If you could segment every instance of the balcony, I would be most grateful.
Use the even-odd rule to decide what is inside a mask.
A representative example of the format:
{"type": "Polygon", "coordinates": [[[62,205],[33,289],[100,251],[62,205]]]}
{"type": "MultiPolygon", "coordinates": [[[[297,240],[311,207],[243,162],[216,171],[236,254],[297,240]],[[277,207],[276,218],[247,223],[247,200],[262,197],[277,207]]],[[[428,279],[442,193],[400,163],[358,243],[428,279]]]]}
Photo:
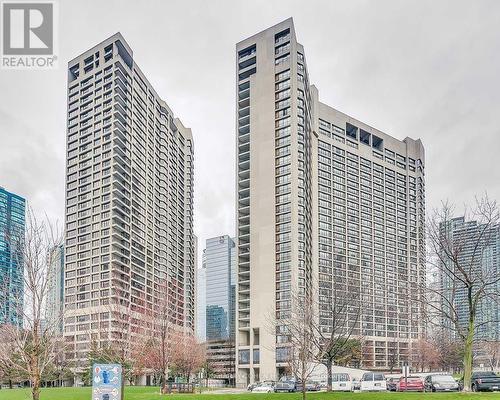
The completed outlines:
{"type": "Polygon", "coordinates": [[[238,156],[238,163],[241,169],[247,169],[245,168],[241,167],[248,164],[249,166],[250,156],[250,151],[245,151],[247,152],[241,153],[238,156]]]}
{"type": "Polygon", "coordinates": [[[239,137],[240,137],[249,133],[250,131],[250,127],[248,123],[247,125],[241,126],[238,129],[239,137]]]}
{"type": "Polygon", "coordinates": [[[250,124],[250,117],[251,116],[247,115],[240,118],[239,117],[238,123],[240,128],[250,124]]]}
{"type": "Polygon", "coordinates": [[[250,269],[249,262],[244,262],[239,265],[238,275],[239,277],[239,281],[243,282],[248,281],[249,281],[250,277],[250,269]]]}
{"type": "Polygon", "coordinates": [[[290,40],[290,34],[288,34],[283,36],[282,36],[275,40],[275,45],[283,44],[290,40]]]}
{"type": "Polygon", "coordinates": [[[250,312],[249,310],[243,311],[239,310],[238,315],[238,320],[241,322],[249,322],[250,320],[250,312]]]}
{"type": "Polygon", "coordinates": [[[250,198],[249,194],[246,196],[239,196],[238,202],[238,206],[241,207],[250,206],[250,198]]]}
{"type": "Polygon", "coordinates": [[[250,114],[250,107],[248,106],[244,108],[240,108],[238,112],[238,116],[240,119],[244,117],[248,117],[250,114]]]}
{"type": "MultiPolygon", "coordinates": [[[[244,98],[239,99],[238,105],[239,109],[243,109],[243,108],[251,106],[250,105],[250,97],[248,96],[242,97],[244,98]]],[[[249,89],[247,92],[249,93],[249,89]]]]}
{"type": "Polygon", "coordinates": [[[245,300],[249,300],[250,298],[250,279],[243,280],[243,277],[240,276],[238,283],[238,301],[245,300]]]}
{"type": "MultiPolygon", "coordinates": [[[[242,258],[250,255],[250,247],[247,245],[239,245],[239,257],[241,257],[242,258]]],[[[245,261],[247,261],[246,259],[245,261]]]]}

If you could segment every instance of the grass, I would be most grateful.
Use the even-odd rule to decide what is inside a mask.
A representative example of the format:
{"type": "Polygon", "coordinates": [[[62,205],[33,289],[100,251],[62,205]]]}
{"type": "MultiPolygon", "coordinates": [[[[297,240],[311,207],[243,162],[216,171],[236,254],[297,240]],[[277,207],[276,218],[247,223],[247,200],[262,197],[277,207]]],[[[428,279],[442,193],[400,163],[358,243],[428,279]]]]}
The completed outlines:
{"type": "MultiPolygon", "coordinates": [[[[152,387],[125,387],[125,400],[190,400],[194,399],[213,400],[221,400],[229,398],[231,400],[297,400],[301,399],[301,393],[285,394],[254,394],[250,393],[232,394],[218,394],[170,395],[160,396],[158,388],[152,387]]],[[[352,399],[359,400],[415,400],[423,398],[429,398],[430,400],[451,399],[458,399],[462,400],[475,399],[500,399],[500,393],[482,393],[476,394],[454,393],[425,394],[419,393],[309,393],[306,399],[313,400],[348,400],[352,399]]],[[[87,387],[85,388],[52,388],[42,389],[41,400],[91,400],[91,389],[87,387]]],[[[2,389],[0,392],[0,400],[30,400],[30,393],[29,389],[2,389]]]]}

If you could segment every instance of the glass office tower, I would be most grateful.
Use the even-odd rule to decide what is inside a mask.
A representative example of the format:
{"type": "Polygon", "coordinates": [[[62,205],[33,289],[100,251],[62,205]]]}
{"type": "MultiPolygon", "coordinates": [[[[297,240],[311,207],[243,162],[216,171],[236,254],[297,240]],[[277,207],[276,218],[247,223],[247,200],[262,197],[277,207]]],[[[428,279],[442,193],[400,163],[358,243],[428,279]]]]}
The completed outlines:
{"type": "Polygon", "coordinates": [[[0,324],[7,323],[22,326],[23,288],[24,283],[23,274],[23,259],[22,252],[19,248],[19,243],[23,240],[25,233],[25,199],[0,187],[0,324]]]}
{"type": "Polygon", "coordinates": [[[227,235],[207,239],[204,255],[204,262],[206,278],[206,341],[228,339],[234,336],[234,326],[235,270],[234,254],[235,246],[234,241],[227,235]]]}

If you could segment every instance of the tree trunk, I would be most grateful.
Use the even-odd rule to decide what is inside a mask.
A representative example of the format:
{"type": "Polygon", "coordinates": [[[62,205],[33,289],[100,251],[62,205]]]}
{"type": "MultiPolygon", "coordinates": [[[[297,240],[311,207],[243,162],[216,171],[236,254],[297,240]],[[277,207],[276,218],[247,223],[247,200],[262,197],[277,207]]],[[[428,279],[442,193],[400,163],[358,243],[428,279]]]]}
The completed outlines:
{"type": "Polygon", "coordinates": [[[464,356],[463,360],[464,366],[464,392],[471,392],[471,381],[473,362],[473,350],[474,328],[474,319],[472,316],[469,320],[469,324],[468,329],[467,336],[465,340],[464,351],[464,356]]]}
{"type": "Polygon", "coordinates": [[[160,382],[160,393],[162,394],[166,394],[167,381],[166,372],[167,371],[163,370],[161,371],[160,382]]]}
{"type": "Polygon", "coordinates": [[[32,400],[39,400],[40,398],[40,383],[39,378],[36,374],[33,378],[32,389],[32,400]]]}
{"type": "Polygon", "coordinates": [[[327,392],[331,392],[332,390],[332,364],[331,362],[327,362],[325,366],[327,367],[327,392]]]}

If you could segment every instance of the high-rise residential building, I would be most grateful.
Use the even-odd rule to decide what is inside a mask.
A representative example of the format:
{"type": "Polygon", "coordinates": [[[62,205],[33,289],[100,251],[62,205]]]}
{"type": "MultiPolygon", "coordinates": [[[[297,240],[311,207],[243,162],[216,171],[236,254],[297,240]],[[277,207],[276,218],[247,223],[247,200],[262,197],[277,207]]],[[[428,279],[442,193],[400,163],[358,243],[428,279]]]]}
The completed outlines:
{"type": "Polygon", "coordinates": [[[235,293],[235,244],[232,238],[227,235],[207,239],[204,254],[204,260],[206,275],[206,337],[207,341],[214,340],[228,339],[234,337],[235,293]]]}
{"type": "Polygon", "coordinates": [[[140,335],[148,324],[144,321],[159,299],[167,297],[172,311],[171,322],[178,327],[194,334],[195,298],[195,278],[193,224],[193,141],[191,130],[186,128],[159,96],[136,64],[132,50],[118,32],[68,63],[68,107],[66,187],[65,308],[64,333],[67,342],[69,359],[84,360],[91,344],[127,346],[134,335],[140,335]]]}
{"type": "MultiPolygon", "coordinates": [[[[485,225],[475,221],[468,221],[463,217],[457,217],[445,222],[440,223],[440,231],[446,239],[445,243],[457,251],[459,265],[471,270],[471,276],[478,280],[472,294],[476,294],[481,281],[489,282],[489,286],[485,288],[484,299],[478,305],[478,312],[476,313],[475,330],[476,339],[483,340],[500,340],[500,304],[497,297],[500,292],[500,283],[497,279],[500,275],[500,224],[485,225]]],[[[453,303],[453,308],[456,312],[459,326],[465,331],[469,323],[469,309],[467,297],[467,288],[455,278],[462,273],[453,270],[456,268],[444,253],[450,251],[449,249],[441,249],[443,255],[438,258],[449,265],[439,269],[436,283],[440,293],[439,299],[441,309],[448,313],[452,313],[449,304],[453,303]]],[[[451,320],[447,318],[442,318],[439,325],[445,327],[451,336],[457,336],[456,326],[451,324],[451,320]]]]}
{"type": "Polygon", "coordinates": [[[49,276],[47,301],[45,318],[50,329],[56,333],[62,335],[63,333],[63,322],[64,300],[64,245],[62,244],[55,247],[49,252],[48,257],[50,275],[49,276]]]}
{"type": "Polygon", "coordinates": [[[205,252],[203,252],[202,259],[202,264],[200,268],[197,268],[196,287],[197,308],[196,327],[196,333],[197,339],[201,342],[206,342],[206,273],[205,256],[205,252]]]}
{"type": "Polygon", "coordinates": [[[274,379],[286,373],[288,354],[286,324],[295,296],[311,295],[318,310],[318,324],[329,330],[333,292],[356,294],[363,310],[359,320],[348,313],[347,318],[355,327],[353,333],[363,338],[364,348],[362,364],[365,368],[388,368],[388,355],[397,354],[400,364],[408,359],[411,341],[419,337],[422,327],[419,299],[425,278],[424,251],[424,214],[425,208],[424,149],[420,140],[394,138],[319,101],[317,89],[310,84],[303,45],[297,42],[293,21],[289,19],[236,44],[236,53],[237,249],[237,379],[239,386],[259,380],[274,379]],[[269,323],[271,318],[275,321],[273,328],[269,323]]]}
{"type": "Polygon", "coordinates": [[[24,270],[23,265],[23,252],[19,247],[25,235],[25,199],[0,187],[0,324],[13,324],[18,326],[22,326],[23,320],[24,279],[23,274],[24,270]]]}

